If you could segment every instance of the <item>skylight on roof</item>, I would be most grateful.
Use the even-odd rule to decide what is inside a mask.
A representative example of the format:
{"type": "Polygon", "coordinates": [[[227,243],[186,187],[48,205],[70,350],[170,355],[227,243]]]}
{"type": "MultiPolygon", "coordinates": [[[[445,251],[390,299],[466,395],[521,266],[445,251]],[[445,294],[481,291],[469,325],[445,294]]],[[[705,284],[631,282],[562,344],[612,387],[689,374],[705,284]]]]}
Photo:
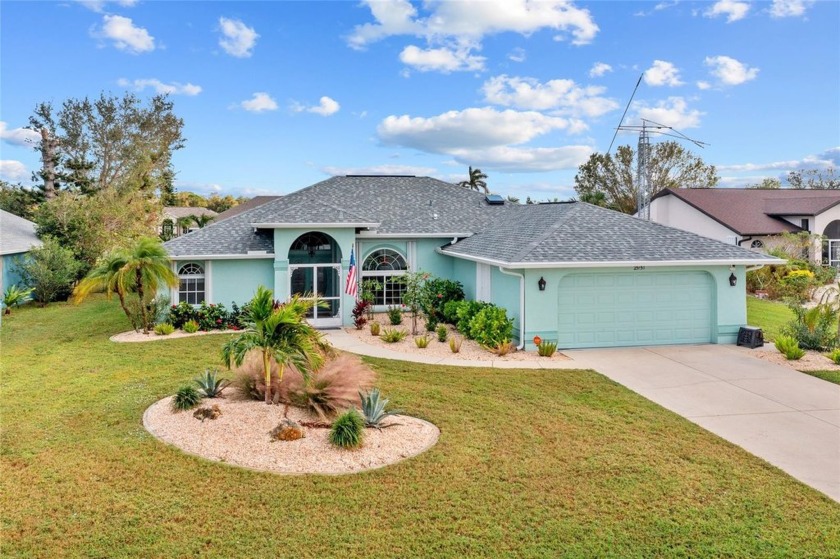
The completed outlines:
{"type": "Polygon", "coordinates": [[[504,205],[505,199],[501,195],[495,194],[488,194],[485,198],[487,203],[490,205],[504,205]]]}

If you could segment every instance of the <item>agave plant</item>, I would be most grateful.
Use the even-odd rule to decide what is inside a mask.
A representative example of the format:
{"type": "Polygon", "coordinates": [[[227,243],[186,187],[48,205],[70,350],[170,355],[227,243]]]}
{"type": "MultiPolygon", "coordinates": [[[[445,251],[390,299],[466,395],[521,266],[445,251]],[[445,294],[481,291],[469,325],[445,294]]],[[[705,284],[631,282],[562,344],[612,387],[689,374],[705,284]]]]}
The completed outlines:
{"type": "Polygon", "coordinates": [[[399,425],[394,423],[387,425],[382,425],[381,422],[387,417],[399,414],[399,410],[384,411],[390,401],[386,398],[382,398],[378,388],[373,388],[366,394],[360,391],[359,394],[362,406],[362,413],[364,417],[366,427],[372,427],[378,429],[395,425],[399,425]]]}
{"type": "Polygon", "coordinates": [[[217,378],[218,371],[206,369],[205,370],[204,374],[193,380],[198,386],[200,392],[204,394],[205,397],[212,398],[220,397],[222,392],[231,382],[230,380],[222,378],[217,378]]]}

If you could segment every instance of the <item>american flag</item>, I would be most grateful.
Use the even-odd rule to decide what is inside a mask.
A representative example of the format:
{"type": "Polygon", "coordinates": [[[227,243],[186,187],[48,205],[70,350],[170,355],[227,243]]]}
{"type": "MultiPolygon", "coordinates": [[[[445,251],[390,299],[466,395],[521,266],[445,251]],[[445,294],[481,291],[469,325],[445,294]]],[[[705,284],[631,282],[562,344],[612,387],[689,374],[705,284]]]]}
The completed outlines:
{"type": "Polygon", "coordinates": [[[354,248],[351,249],[350,261],[345,290],[346,294],[356,297],[358,292],[356,262],[354,252],[354,248]]]}

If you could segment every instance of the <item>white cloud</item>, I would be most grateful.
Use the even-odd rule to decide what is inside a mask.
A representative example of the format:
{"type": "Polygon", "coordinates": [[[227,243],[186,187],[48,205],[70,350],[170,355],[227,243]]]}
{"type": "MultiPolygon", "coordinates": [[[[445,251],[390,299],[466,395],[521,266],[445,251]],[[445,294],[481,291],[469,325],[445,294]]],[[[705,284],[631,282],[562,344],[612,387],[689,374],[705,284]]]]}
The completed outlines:
{"type": "Polygon", "coordinates": [[[246,58],[251,56],[257,39],[260,35],[256,33],[255,29],[247,26],[246,24],[239,20],[220,17],[219,22],[220,30],[223,36],[219,40],[219,44],[229,55],[240,58],[246,58]]]}
{"type": "Polygon", "coordinates": [[[97,13],[102,13],[107,5],[110,3],[114,3],[122,7],[132,7],[137,4],[137,0],[75,0],[81,5],[97,13]]]}
{"type": "Polygon", "coordinates": [[[683,97],[670,97],[665,100],[658,101],[654,106],[650,106],[643,102],[634,103],[639,118],[647,119],[659,124],[681,130],[691,128],[697,128],[700,124],[700,117],[704,114],[696,109],[690,110],[687,103],[683,97]]]}
{"type": "Polygon", "coordinates": [[[840,147],[835,147],[826,150],[818,154],[808,155],[801,159],[763,163],[752,163],[721,165],[716,166],[718,169],[725,172],[749,172],[772,171],[780,171],[786,173],[790,171],[801,169],[825,169],[840,166],[840,147]]]}
{"type": "Polygon", "coordinates": [[[739,85],[756,78],[759,72],[759,68],[750,67],[743,63],[733,58],[726,56],[705,57],[704,64],[710,68],[710,73],[717,78],[720,84],[725,85],[739,85]]]}
{"type": "Polygon", "coordinates": [[[329,116],[334,114],[340,110],[340,105],[338,102],[327,96],[322,96],[319,101],[319,104],[314,106],[305,106],[297,102],[293,103],[292,108],[293,112],[309,112],[321,115],[322,116],[329,116]]]}
{"type": "Polygon", "coordinates": [[[27,170],[24,164],[15,160],[0,160],[0,178],[12,182],[18,181],[22,180],[28,176],[27,170]]]}
{"type": "Polygon", "coordinates": [[[684,82],[680,81],[679,69],[673,63],[661,60],[655,60],[652,66],[644,72],[644,79],[645,83],[651,86],[668,86],[673,87],[683,85],[684,82]]]}
{"type": "Polygon", "coordinates": [[[706,81],[700,81],[696,82],[698,89],[703,90],[707,90],[711,88],[712,87],[710,83],[706,81]]]}
{"type": "Polygon", "coordinates": [[[168,84],[154,78],[129,80],[121,77],[117,82],[120,87],[131,88],[140,91],[148,87],[152,88],[159,94],[165,94],[195,96],[202,92],[202,87],[190,83],[182,84],[178,82],[173,82],[168,84]]]}
{"type": "Polygon", "coordinates": [[[599,86],[580,87],[571,79],[557,79],[542,83],[533,78],[523,77],[510,77],[502,74],[486,81],[482,89],[487,101],[494,104],[532,110],[555,110],[564,115],[596,117],[618,108],[618,103],[611,99],[601,96],[607,89],[599,86]]]}
{"type": "Polygon", "coordinates": [[[104,15],[102,28],[99,32],[99,36],[111,40],[116,48],[135,54],[151,51],[155,49],[154,39],[146,29],[134,25],[132,19],[116,15],[104,15]]]}
{"type": "Polygon", "coordinates": [[[470,108],[460,111],[451,111],[429,118],[391,115],[384,119],[377,128],[378,135],[385,144],[400,145],[434,153],[450,153],[454,150],[463,149],[476,149],[523,143],[554,130],[570,128],[570,121],[564,118],[548,116],[538,112],[530,111],[523,112],[510,110],[498,111],[492,108],[470,108]]]}
{"type": "Polygon", "coordinates": [[[611,65],[601,62],[596,62],[589,71],[589,77],[600,77],[608,73],[614,71],[611,65]]]}
{"type": "Polygon", "coordinates": [[[576,169],[585,162],[593,151],[589,146],[572,145],[560,147],[518,147],[502,146],[483,149],[466,149],[454,150],[450,153],[458,163],[504,172],[534,172],[553,171],[567,169],[576,169]]]}
{"type": "Polygon", "coordinates": [[[240,106],[244,109],[251,112],[260,112],[277,110],[278,106],[275,100],[266,92],[255,92],[251,99],[241,102],[240,106]]]}
{"type": "Polygon", "coordinates": [[[796,17],[800,17],[804,15],[807,10],[814,4],[813,0],[773,0],[770,10],[770,14],[773,18],[796,17]]]}
{"type": "Polygon", "coordinates": [[[523,62],[527,59],[526,51],[522,48],[516,47],[508,54],[508,58],[512,61],[517,62],[523,62]]]}
{"type": "Polygon", "coordinates": [[[403,175],[426,176],[431,176],[436,173],[436,169],[431,167],[403,165],[384,164],[382,165],[355,167],[327,166],[321,169],[325,173],[333,176],[352,175],[403,175]]]}
{"type": "Polygon", "coordinates": [[[31,147],[36,143],[40,142],[41,138],[39,133],[33,130],[22,128],[8,129],[6,122],[0,120],[0,139],[12,145],[31,147]]]}
{"type": "Polygon", "coordinates": [[[750,10],[750,3],[737,0],[718,0],[713,6],[705,11],[704,15],[711,18],[726,15],[728,24],[744,18],[750,10]]]}
{"type": "Polygon", "coordinates": [[[455,71],[479,71],[484,69],[484,57],[470,55],[470,47],[461,47],[454,49],[446,47],[422,49],[414,45],[409,45],[403,49],[399,56],[402,62],[422,72],[431,71],[439,71],[443,73],[449,73],[455,71]]]}

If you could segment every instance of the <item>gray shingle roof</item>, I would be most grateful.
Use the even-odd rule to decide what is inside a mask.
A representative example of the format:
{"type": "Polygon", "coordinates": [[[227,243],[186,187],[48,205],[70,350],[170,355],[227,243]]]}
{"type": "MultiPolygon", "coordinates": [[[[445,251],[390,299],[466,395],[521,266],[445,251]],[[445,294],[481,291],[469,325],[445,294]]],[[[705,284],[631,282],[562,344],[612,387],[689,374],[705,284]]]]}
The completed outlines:
{"type": "Polygon", "coordinates": [[[36,237],[36,224],[18,216],[0,209],[0,254],[4,255],[11,254],[16,254],[28,252],[33,247],[40,247],[43,243],[36,237]]]}
{"type": "Polygon", "coordinates": [[[334,177],[172,240],[164,245],[172,256],[246,255],[248,251],[274,251],[271,229],[255,229],[254,224],[343,223],[379,223],[374,232],[382,236],[411,235],[470,236],[443,250],[455,256],[483,259],[506,263],[538,264],[542,262],[679,261],[731,260],[757,262],[768,259],[765,255],[583,203],[524,205],[488,205],[483,194],[427,177],[346,176],[334,177]]]}

